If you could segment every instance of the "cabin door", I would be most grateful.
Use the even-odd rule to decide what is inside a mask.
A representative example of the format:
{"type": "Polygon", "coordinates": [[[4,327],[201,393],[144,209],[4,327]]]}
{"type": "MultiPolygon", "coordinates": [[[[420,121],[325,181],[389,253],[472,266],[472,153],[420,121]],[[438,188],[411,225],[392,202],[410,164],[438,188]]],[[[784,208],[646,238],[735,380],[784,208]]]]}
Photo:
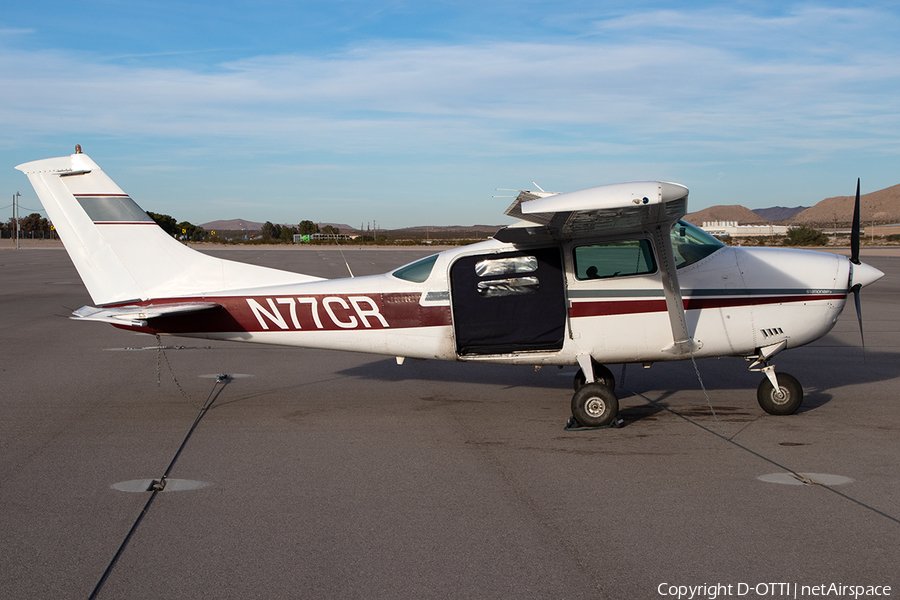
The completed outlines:
{"type": "Polygon", "coordinates": [[[559,247],[462,257],[451,266],[450,273],[453,317],[458,355],[504,354],[533,351],[554,351],[562,348],[565,334],[567,307],[559,247]]]}

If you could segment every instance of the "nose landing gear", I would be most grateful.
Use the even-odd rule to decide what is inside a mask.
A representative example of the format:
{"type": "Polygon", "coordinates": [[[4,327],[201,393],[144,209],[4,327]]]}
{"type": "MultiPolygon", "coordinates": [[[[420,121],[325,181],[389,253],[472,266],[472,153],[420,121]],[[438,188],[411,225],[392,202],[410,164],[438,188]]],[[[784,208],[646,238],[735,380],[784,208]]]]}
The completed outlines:
{"type": "MultiPolygon", "coordinates": [[[[796,378],[786,373],[779,373],[776,378],[773,369],[771,378],[767,377],[761,381],[757,391],[757,399],[762,409],[766,412],[773,415],[787,415],[792,414],[798,410],[803,400],[803,388],[796,378]],[[776,379],[777,389],[770,379],[776,379]]],[[[766,367],[772,369],[774,367],[766,367]]]]}
{"type": "Polygon", "coordinates": [[[803,396],[802,386],[796,378],[786,373],[775,374],[774,365],[769,365],[768,361],[787,346],[787,341],[783,340],[779,343],[766,347],[760,348],[757,355],[746,359],[755,361],[750,365],[749,370],[764,373],[767,377],[761,381],[757,391],[757,399],[762,409],[766,412],[773,415],[787,415],[795,413],[802,404],[803,396]]]}

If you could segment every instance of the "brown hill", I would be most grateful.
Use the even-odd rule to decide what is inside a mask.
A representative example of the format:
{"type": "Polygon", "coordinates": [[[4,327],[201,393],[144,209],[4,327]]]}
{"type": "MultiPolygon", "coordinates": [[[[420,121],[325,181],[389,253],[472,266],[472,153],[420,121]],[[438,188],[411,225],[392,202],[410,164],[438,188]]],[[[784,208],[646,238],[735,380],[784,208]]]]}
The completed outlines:
{"type": "Polygon", "coordinates": [[[693,224],[700,226],[703,222],[712,221],[736,221],[742,225],[770,224],[771,222],[759,216],[749,209],[739,205],[717,205],[686,215],[685,220],[693,224]]]}
{"type": "Polygon", "coordinates": [[[448,240],[471,239],[486,239],[493,236],[503,225],[481,225],[477,224],[470,226],[416,226],[392,230],[388,231],[389,236],[398,239],[417,239],[448,240]]]}
{"type": "MultiPolygon", "coordinates": [[[[838,225],[847,226],[851,224],[854,206],[855,196],[840,196],[825,199],[784,222],[790,225],[808,225],[831,226],[836,219],[838,225]]],[[[861,195],[860,202],[860,218],[863,223],[900,223],[900,184],[874,192],[861,195]]]]}
{"type": "Polygon", "coordinates": [[[219,220],[202,224],[201,227],[208,231],[218,230],[229,231],[258,231],[262,229],[263,224],[255,222],[248,221],[241,219],[233,219],[231,220],[219,220]]]}
{"type": "MultiPolygon", "coordinates": [[[[219,220],[201,224],[201,227],[208,231],[218,230],[225,231],[253,231],[257,232],[262,229],[263,223],[249,221],[241,219],[233,219],[231,220],[219,220]]],[[[326,223],[317,223],[320,227],[324,228],[327,224],[337,228],[342,232],[350,232],[357,231],[348,224],[326,223]]],[[[295,226],[296,223],[290,225],[295,226]]]]}
{"type": "Polygon", "coordinates": [[[751,209],[755,214],[764,219],[775,222],[785,220],[792,217],[809,208],[808,206],[786,207],[776,206],[776,207],[757,209],[751,209]]]}

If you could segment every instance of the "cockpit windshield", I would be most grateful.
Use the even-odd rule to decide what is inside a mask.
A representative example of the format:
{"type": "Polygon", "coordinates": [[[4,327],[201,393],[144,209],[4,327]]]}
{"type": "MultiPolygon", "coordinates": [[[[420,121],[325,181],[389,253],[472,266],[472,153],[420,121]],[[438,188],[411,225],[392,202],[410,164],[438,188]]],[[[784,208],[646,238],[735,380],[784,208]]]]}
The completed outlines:
{"type": "Polygon", "coordinates": [[[682,220],[674,225],[671,231],[672,244],[677,268],[681,268],[700,261],[726,245],[699,227],[682,220]]]}

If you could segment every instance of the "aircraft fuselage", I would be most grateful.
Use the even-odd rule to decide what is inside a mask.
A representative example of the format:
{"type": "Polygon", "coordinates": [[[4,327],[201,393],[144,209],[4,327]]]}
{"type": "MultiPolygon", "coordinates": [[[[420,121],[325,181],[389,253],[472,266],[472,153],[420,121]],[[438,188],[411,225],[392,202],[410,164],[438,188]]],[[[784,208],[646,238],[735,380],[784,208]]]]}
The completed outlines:
{"type": "MultiPolygon", "coordinates": [[[[203,312],[186,319],[183,315],[155,318],[151,327],[118,326],[150,333],[376,353],[402,357],[449,360],[476,360],[509,363],[572,365],[585,352],[601,362],[653,362],[686,358],[663,351],[672,340],[659,272],[594,279],[578,277],[574,248],[585,246],[585,242],[527,249],[494,240],[438,254],[425,281],[407,281],[392,274],[274,286],[248,294],[240,292],[156,299],[135,303],[119,303],[110,307],[203,301],[219,304],[221,309],[203,312]],[[560,255],[559,268],[537,276],[537,287],[552,287],[550,301],[538,299],[538,292],[484,297],[460,288],[478,281],[455,281],[452,270],[463,261],[476,262],[530,256],[537,251],[560,255]],[[460,346],[460,336],[467,336],[473,314],[492,303],[506,303],[499,309],[513,317],[485,324],[493,337],[499,328],[507,329],[506,341],[473,348],[460,346]],[[522,316],[534,302],[540,302],[538,315],[522,316]],[[537,339],[546,328],[558,330],[546,340],[537,339]],[[552,278],[555,286],[540,277],[552,278]]],[[[850,273],[847,259],[821,252],[757,248],[723,247],[679,271],[686,321],[699,347],[693,356],[752,355],[756,349],[786,340],[788,349],[808,343],[830,332],[845,305],[850,273]]]]}

